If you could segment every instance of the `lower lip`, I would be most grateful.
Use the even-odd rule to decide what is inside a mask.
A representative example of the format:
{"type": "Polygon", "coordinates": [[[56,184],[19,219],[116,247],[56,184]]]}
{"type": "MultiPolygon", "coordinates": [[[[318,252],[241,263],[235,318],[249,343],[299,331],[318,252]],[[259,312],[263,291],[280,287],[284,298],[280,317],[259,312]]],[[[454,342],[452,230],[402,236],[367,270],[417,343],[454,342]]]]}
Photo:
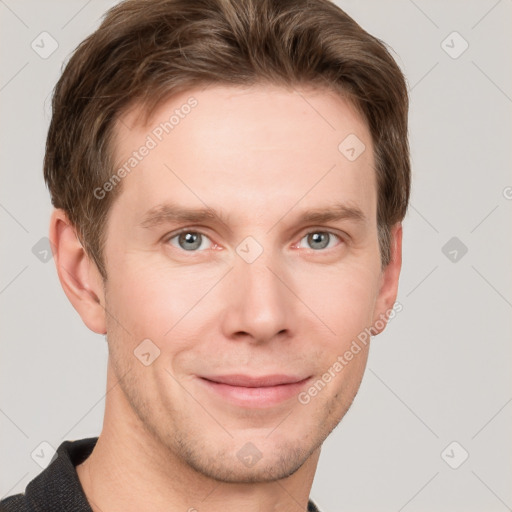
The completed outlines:
{"type": "Polygon", "coordinates": [[[300,391],[310,379],[310,378],[294,383],[263,387],[249,387],[235,386],[214,382],[200,377],[199,380],[212,392],[238,406],[261,408],[273,406],[297,396],[300,391]]]}

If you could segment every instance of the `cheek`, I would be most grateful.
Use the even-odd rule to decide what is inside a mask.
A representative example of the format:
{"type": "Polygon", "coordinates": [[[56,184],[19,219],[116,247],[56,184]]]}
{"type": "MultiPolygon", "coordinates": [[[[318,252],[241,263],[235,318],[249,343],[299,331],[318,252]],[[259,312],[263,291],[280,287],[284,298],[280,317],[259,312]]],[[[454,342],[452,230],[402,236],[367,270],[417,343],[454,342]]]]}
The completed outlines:
{"type": "Polygon", "coordinates": [[[124,329],[120,334],[124,338],[130,337],[135,346],[143,340],[149,338],[164,352],[169,353],[176,357],[178,353],[193,347],[196,333],[199,329],[198,320],[206,324],[209,320],[206,316],[217,317],[218,310],[210,314],[212,304],[220,304],[217,294],[209,293],[225,272],[224,268],[198,274],[198,269],[192,266],[171,269],[166,265],[146,261],[142,263],[128,257],[116,267],[108,284],[108,309],[124,329]]]}
{"type": "Polygon", "coordinates": [[[333,268],[326,271],[304,274],[296,278],[297,294],[307,307],[317,316],[319,321],[340,344],[358,334],[372,323],[378,287],[378,276],[371,270],[371,266],[362,265],[333,268]]]}

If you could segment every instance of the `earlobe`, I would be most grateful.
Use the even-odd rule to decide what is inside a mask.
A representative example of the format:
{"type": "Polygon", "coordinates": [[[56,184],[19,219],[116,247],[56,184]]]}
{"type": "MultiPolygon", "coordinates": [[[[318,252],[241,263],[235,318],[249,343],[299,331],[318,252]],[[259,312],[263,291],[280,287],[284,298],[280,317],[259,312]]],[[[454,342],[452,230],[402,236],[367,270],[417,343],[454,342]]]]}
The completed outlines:
{"type": "Polygon", "coordinates": [[[103,283],[99,272],[95,264],[86,253],[76,234],[75,230],[63,209],[55,209],[52,214],[50,222],[49,236],[54,254],[54,258],[59,279],[63,289],[66,295],[88,328],[99,334],[106,334],[105,307],[103,283]]]}
{"type": "Polygon", "coordinates": [[[375,307],[375,313],[372,326],[370,329],[373,335],[379,334],[385,329],[389,317],[393,309],[397,297],[399,277],[401,269],[402,259],[402,225],[399,223],[394,225],[391,231],[391,260],[387,266],[382,270],[381,277],[381,284],[375,307]]]}

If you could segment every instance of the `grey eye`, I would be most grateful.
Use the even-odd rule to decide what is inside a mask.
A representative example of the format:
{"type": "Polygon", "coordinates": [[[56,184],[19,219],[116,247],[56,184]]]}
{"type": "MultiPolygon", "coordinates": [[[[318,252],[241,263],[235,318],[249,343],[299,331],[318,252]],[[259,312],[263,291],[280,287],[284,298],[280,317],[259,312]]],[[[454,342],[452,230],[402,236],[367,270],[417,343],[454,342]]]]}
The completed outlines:
{"type": "Polygon", "coordinates": [[[208,244],[205,248],[204,243],[209,243],[209,239],[203,234],[199,232],[191,231],[184,231],[169,238],[168,242],[175,247],[189,252],[196,251],[201,248],[205,249],[209,247],[208,244]],[[177,240],[177,244],[172,241],[177,240]]]}
{"type": "Polygon", "coordinates": [[[178,242],[181,248],[185,250],[193,250],[197,249],[201,246],[202,236],[200,233],[186,232],[180,234],[178,238],[178,242]]]}
{"type": "Polygon", "coordinates": [[[336,234],[328,231],[312,231],[304,236],[301,241],[306,240],[307,247],[316,250],[321,250],[334,245],[330,242],[340,238],[336,234]]]}
{"type": "Polygon", "coordinates": [[[308,235],[308,242],[313,249],[322,249],[328,246],[330,234],[323,232],[319,232],[317,233],[312,233],[308,235]]]}

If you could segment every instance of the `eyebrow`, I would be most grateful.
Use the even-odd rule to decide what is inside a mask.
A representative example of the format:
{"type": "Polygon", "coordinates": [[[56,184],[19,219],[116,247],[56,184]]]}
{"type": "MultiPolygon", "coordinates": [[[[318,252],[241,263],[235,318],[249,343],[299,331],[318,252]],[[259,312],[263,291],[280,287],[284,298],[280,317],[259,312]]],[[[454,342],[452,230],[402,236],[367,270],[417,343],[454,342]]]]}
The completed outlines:
{"type": "Polygon", "coordinates": [[[208,207],[196,209],[185,208],[171,203],[165,203],[152,208],[146,212],[143,220],[140,225],[144,228],[151,228],[162,224],[174,222],[197,222],[217,220],[225,224],[223,216],[212,209],[208,207]]]}
{"type": "MultiPolygon", "coordinates": [[[[213,221],[217,220],[223,224],[227,225],[228,219],[222,212],[217,212],[213,209],[208,207],[196,209],[186,208],[170,203],[165,203],[152,208],[146,212],[140,226],[149,229],[164,224],[175,222],[188,222],[192,223],[213,221]]],[[[321,223],[343,220],[351,220],[360,223],[364,223],[368,220],[360,208],[339,203],[335,203],[326,207],[310,209],[302,212],[297,219],[296,223],[304,223],[308,222],[321,223]]],[[[276,224],[289,214],[291,210],[290,209],[276,224]]]]}

